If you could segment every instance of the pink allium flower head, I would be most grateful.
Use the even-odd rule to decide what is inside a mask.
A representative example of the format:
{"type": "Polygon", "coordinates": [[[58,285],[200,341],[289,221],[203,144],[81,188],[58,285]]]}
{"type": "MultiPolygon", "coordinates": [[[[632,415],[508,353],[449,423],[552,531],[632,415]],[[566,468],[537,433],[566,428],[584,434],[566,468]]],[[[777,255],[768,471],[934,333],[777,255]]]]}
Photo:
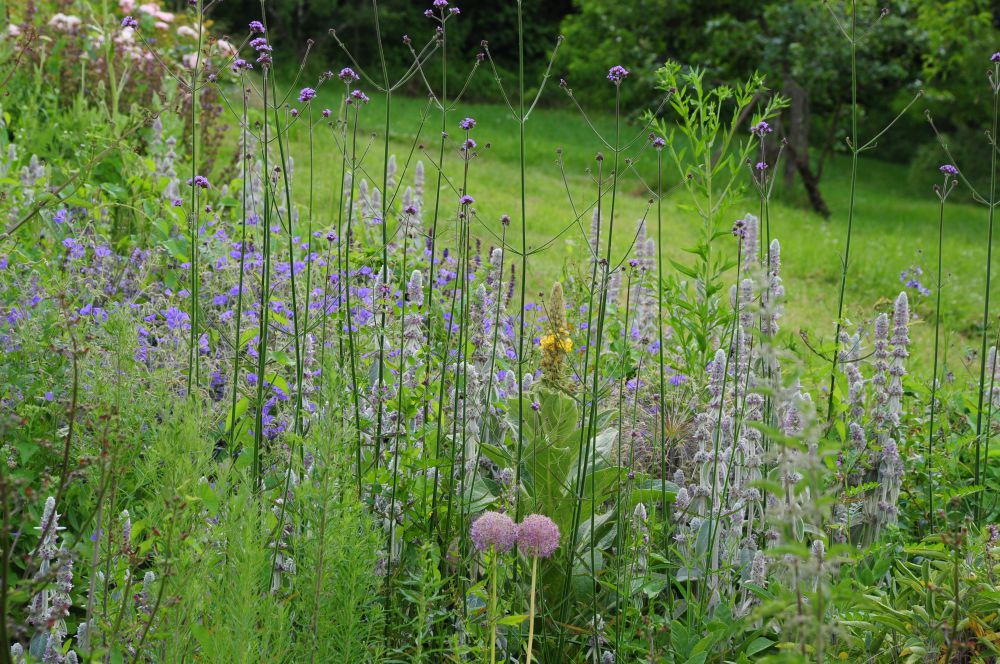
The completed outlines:
{"type": "Polygon", "coordinates": [[[532,557],[549,558],[559,546],[560,538],[559,528],[549,517],[539,514],[532,514],[524,519],[518,527],[517,538],[519,545],[526,555],[532,557]]]}
{"type": "Polygon", "coordinates": [[[492,511],[487,511],[474,521],[470,529],[470,535],[477,550],[485,551],[492,547],[495,551],[503,553],[508,551],[512,548],[517,537],[517,527],[508,515],[492,511]]]}

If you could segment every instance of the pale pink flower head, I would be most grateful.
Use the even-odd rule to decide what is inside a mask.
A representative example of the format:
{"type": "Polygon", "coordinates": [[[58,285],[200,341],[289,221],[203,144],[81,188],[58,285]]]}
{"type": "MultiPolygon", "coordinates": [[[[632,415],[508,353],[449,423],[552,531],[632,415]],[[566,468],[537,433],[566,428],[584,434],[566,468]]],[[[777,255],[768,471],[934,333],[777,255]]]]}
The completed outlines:
{"type": "Polygon", "coordinates": [[[135,0],[119,0],[119,8],[122,13],[129,14],[133,12],[136,8],[136,4],[135,0]]]}
{"type": "Polygon", "coordinates": [[[230,41],[223,39],[217,39],[216,45],[222,54],[227,57],[235,57],[238,53],[237,49],[230,41]]]}
{"type": "Polygon", "coordinates": [[[470,529],[470,534],[477,551],[485,551],[492,547],[497,552],[504,553],[510,550],[513,546],[517,536],[517,527],[509,516],[495,511],[487,511],[474,521],[470,529]]]}
{"type": "Polygon", "coordinates": [[[48,22],[49,26],[63,32],[74,32],[81,26],[81,19],[76,16],[57,13],[52,16],[48,22]]]}
{"type": "Polygon", "coordinates": [[[519,546],[524,553],[530,557],[549,558],[559,546],[560,538],[559,528],[549,517],[539,514],[532,514],[525,518],[518,527],[517,538],[519,546]]]}

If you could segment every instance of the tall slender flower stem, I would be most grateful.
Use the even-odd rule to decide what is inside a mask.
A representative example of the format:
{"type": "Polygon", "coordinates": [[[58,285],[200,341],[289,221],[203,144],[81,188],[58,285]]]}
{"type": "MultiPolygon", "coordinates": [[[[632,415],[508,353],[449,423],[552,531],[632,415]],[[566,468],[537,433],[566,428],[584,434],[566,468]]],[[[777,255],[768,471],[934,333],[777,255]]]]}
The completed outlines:
{"type": "Polygon", "coordinates": [[[944,187],[938,193],[940,201],[939,210],[939,222],[936,293],[934,332],[934,342],[931,387],[929,424],[926,459],[926,471],[928,514],[928,526],[929,532],[934,532],[934,513],[932,467],[934,433],[937,398],[939,347],[939,336],[941,317],[941,301],[943,270],[943,238],[945,203],[951,183],[948,175],[945,175],[944,187]]]}
{"type": "Polygon", "coordinates": [[[833,340],[834,346],[829,383],[827,411],[827,421],[832,417],[835,382],[840,348],[840,334],[842,329],[845,294],[849,265],[855,207],[858,164],[859,155],[858,132],[857,73],[857,0],[852,0],[851,29],[849,38],[851,66],[851,134],[850,138],[851,158],[851,169],[847,235],[842,264],[841,282],[839,290],[835,333],[833,340]]]}
{"type": "Polygon", "coordinates": [[[531,664],[534,635],[534,622],[536,607],[535,601],[536,599],[536,586],[538,558],[532,556],[530,593],[529,616],[529,632],[527,646],[526,664],[531,664]]]}
{"type": "MultiPolygon", "coordinates": [[[[354,185],[352,176],[352,183],[348,197],[346,234],[343,239],[343,274],[341,279],[344,283],[343,287],[345,300],[344,309],[346,313],[348,342],[348,356],[350,367],[352,400],[354,409],[354,419],[357,439],[356,444],[356,480],[359,499],[363,493],[362,478],[363,448],[358,387],[352,311],[351,306],[350,259],[354,205],[354,185]]],[[[351,135],[350,161],[352,173],[356,172],[357,138],[360,104],[355,104],[354,121],[351,135]]],[[[350,101],[349,91],[345,98],[345,103],[350,101]]]]}
{"type": "Polygon", "coordinates": [[[499,555],[494,547],[491,551],[490,581],[489,602],[488,616],[490,628],[490,664],[495,664],[496,660],[496,642],[497,620],[496,615],[497,593],[498,560],[499,555]]]}
{"type": "Polygon", "coordinates": [[[672,616],[672,589],[670,579],[670,550],[671,512],[666,493],[667,451],[668,442],[667,438],[665,372],[666,365],[664,352],[664,295],[663,256],[664,246],[662,210],[663,184],[662,179],[662,150],[657,147],[657,182],[656,186],[657,242],[657,287],[658,309],[657,313],[659,396],[658,406],[660,417],[660,476],[663,542],[663,554],[666,560],[665,571],[668,582],[666,591],[668,610],[672,616]]]}
{"type": "MultiPolygon", "coordinates": [[[[391,606],[393,582],[392,571],[393,557],[392,553],[396,530],[395,508],[399,470],[399,459],[402,454],[402,445],[405,439],[406,421],[404,417],[405,369],[405,356],[403,350],[405,339],[406,316],[408,305],[406,295],[401,298],[400,333],[400,343],[399,352],[400,364],[398,373],[397,390],[398,398],[397,402],[396,431],[392,432],[392,438],[395,442],[394,449],[390,451],[392,460],[391,483],[389,506],[389,528],[386,549],[387,553],[385,605],[387,609],[391,606]]],[[[401,273],[405,278],[407,267],[407,253],[408,245],[405,229],[402,242],[403,250],[401,273]]],[[[389,629],[389,621],[386,621],[386,629],[389,629]]]]}
{"type": "MultiPolygon", "coordinates": [[[[436,316],[431,315],[433,300],[437,254],[438,221],[440,216],[441,194],[444,175],[444,159],[447,134],[448,98],[447,77],[447,24],[443,22],[440,34],[441,64],[441,133],[439,146],[434,208],[430,232],[430,263],[428,269],[424,306],[425,312],[425,333],[429,345],[433,343],[433,324],[436,316]]],[[[433,531],[435,524],[439,482],[438,466],[434,466],[430,517],[428,521],[428,532],[433,531]]],[[[439,395],[439,404],[443,403],[444,389],[444,382],[451,328],[449,323],[445,351],[441,363],[441,387],[439,395]]],[[[440,459],[441,419],[440,414],[437,419],[437,433],[434,443],[434,460],[440,459]]],[[[429,353],[425,371],[425,384],[429,389],[433,355],[429,353]]],[[[430,398],[425,398],[423,405],[423,420],[426,426],[430,408],[430,398]]],[[[426,503],[426,483],[424,493],[426,503]]]]}
{"type": "MultiPolygon", "coordinates": [[[[625,426],[624,410],[625,394],[627,386],[627,375],[624,369],[624,362],[627,351],[623,351],[622,367],[619,371],[618,384],[617,430],[616,441],[616,487],[615,504],[617,504],[615,550],[621,555],[625,550],[626,541],[625,504],[622,500],[622,472],[624,464],[622,450],[622,439],[625,426]]],[[[630,268],[626,285],[626,298],[623,322],[624,338],[628,340],[632,300],[634,271],[630,268]]],[[[615,577],[619,588],[624,588],[627,574],[624,563],[619,562],[615,577]]],[[[615,624],[616,642],[620,642],[625,621],[621,620],[615,624]]],[[[615,615],[621,615],[622,593],[615,593],[615,615]]],[[[636,378],[636,392],[638,393],[639,381],[637,371],[636,378]]],[[[637,282],[637,290],[642,288],[641,278],[637,282]]],[[[634,440],[630,448],[634,451],[634,440]]]]}
{"type": "MultiPolygon", "coordinates": [[[[280,124],[277,105],[272,108],[277,129],[275,135],[278,147],[285,201],[286,219],[287,228],[286,233],[288,244],[287,259],[291,292],[293,335],[293,339],[296,367],[296,380],[293,425],[293,429],[296,434],[302,434],[302,387],[303,365],[300,331],[301,325],[299,313],[296,282],[293,202],[287,164],[288,160],[285,149],[285,138],[287,138],[287,125],[283,130],[280,124]]],[[[272,95],[277,99],[274,77],[271,78],[272,95]]]]}
{"type": "MultiPolygon", "coordinates": [[[[262,83],[261,87],[264,112],[262,132],[262,173],[263,187],[262,220],[259,225],[262,238],[262,272],[259,310],[257,390],[256,394],[252,475],[258,489],[263,485],[261,458],[264,437],[263,430],[264,388],[266,375],[268,348],[271,276],[271,235],[270,231],[271,205],[269,156],[268,83],[270,69],[266,64],[262,70],[262,83]]],[[[263,14],[263,1],[261,9],[263,14]]]]}
{"type": "MultiPolygon", "coordinates": [[[[490,406],[492,399],[496,370],[496,349],[499,337],[500,317],[504,296],[501,290],[505,255],[501,249],[501,258],[499,266],[491,265],[491,269],[496,268],[499,277],[496,286],[496,303],[494,316],[492,324],[492,337],[486,391],[486,401],[484,407],[484,416],[479,428],[478,439],[482,440],[487,425],[490,406]]],[[[475,485],[482,455],[482,445],[477,445],[476,458],[473,467],[471,486],[475,485]]],[[[501,219],[502,227],[500,247],[506,247],[506,233],[510,218],[505,215],[501,219]]],[[[468,531],[463,529],[462,540],[460,550],[464,550],[465,542],[468,531]]]]}
{"type": "MultiPolygon", "coordinates": [[[[518,120],[519,138],[520,209],[521,213],[521,258],[519,316],[517,361],[516,366],[517,372],[518,394],[524,390],[525,338],[525,310],[528,250],[527,245],[526,172],[526,160],[525,139],[526,119],[525,115],[523,1],[517,0],[518,52],[518,78],[519,100],[518,120]]],[[[515,487],[520,487],[521,477],[521,466],[524,442],[524,397],[517,400],[517,443],[515,465],[515,487]]],[[[521,501],[517,501],[515,508],[515,520],[520,521],[521,501]]]]}
{"type": "MultiPolygon", "coordinates": [[[[589,420],[589,410],[584,399],[580,419],[580,438],[578,446],[574,508],[569,537],[569,544],[566,548],[566,558],[562,594],[562,617],[564,621],[569,607],[568,597],[572,581],[572,574],[585,487],[585,475],[584,470],[590,441],[589,420]]],[[[595,242],[598,246],[593,247],[591,275],[587,309],[587,341],[584,347],[583,364],[581,370],[581,394],[587,395],[590,357],[592,347],[594,323],[594,304],[597,291],[605,287],[598,282],[601,261],[598,257],[600,250],[599,243],[603,214],[603,159],[598,159],[596,218],[596,237],[595,242]]],[[[560,632],[560,648],[563,644],[564,632],[560,632]]]]}
{"type": "Polygon", "coordinates": [[[994,399],[996,384],[998,353],[1000,353],[1000,328],[999,325],[997,331],[993,344],[993,361],[991,365],[989,395],[989,400],[987,404],[985,440],[984,461],[988,462],[990,455],[990,447],[992,435],[992,430],[994,399]]]}
{"type": "MultiPolygon", "coordinates": [[[[389,151],[390,133],[390,119],[392,95],[392,86],[390,81],[382,43],[378,4],[377,0],[372,0],[379,60],[383,75],[385,95],[385,104],[382,185],[381,208],[380,212],[382,248],[381,288],[389,290],[388,277],[388,250],[387,209],[390,198],[388,190],[389,151]]],[[[384,384],[386,307],[384,303],[380,307],[377,374],[375,450],[373,460],[373,467],[377,469],[379,461],[384,412],[383,388],[384,384]]]]}
{"type": "MultiPolygon", "coordinates": [[[[993,103],[992,130],[989,138],[991,149],[990,191],[989,200],[987,247],[986,281],[984,293],[983,325],[980,356],[980,373],[976,427],[974,483],[978,485],[981,480],[981,449],[983,425],[983,410],[986,381],[986,352],[989,333],[991,276],[994,224],[997,202],[997,143],[998,115],[1000,115],[1000,62],[994,65],[992,81],[993,103]]],[[[981,515],[983,492],[978,493],[976,509],[976,520],[978,521],[981,515]]]]}
{"type": "MultiPolygon", "coordinates": [[[[459,458],[457,446],[462,445],[461,461],[463,466],[458,472],[464,472],[465,450],[465,435],[459,436],[459,421],[464,419],[466,396],[464,389],[468,374],[467,370],[466,351],[468,344],[468,331],[469,283],[468,268],[470,246],[469,225],[470,210],[468,204],[463,204],[459,217],[459,254],[456,269],[456,288],[460,288],[459,299],[459,315],[456,363],[454,379],[451,455],[450,459],[449,482],[456,483],[456,462],[459,458]]],[[[449,542],[452,523],[452,506],[457,487],[453,486],[449,492],[444,538],[444,542],[449,542]]],[[[457,482],[459,492],[459,510],[461,513],[464,496],[464,487],[461,482],[457,482]]],[[[468,162],[466,160],[462,191],[466,191],[468,179],[468,162]]],[[[451,316],[447,324],[452,325],[454,320],[451,316]]]]}
{"type": "Polygon", "coordinates": [[[187,394],[191,394],[192,388],[198,385],[199,364],[198,339],[199,299],[198,293],[199,285],[198,245],[199,241],[199,185],[197,181],[197,153],[198,137],[197,114],[199,99],[198,77],[201,66],[202,47],[204,36],[204,21],[202,0],[197,0],[196,12],[198,19],[198,33],[195,64],[191,73],[190,91],[191,97],[190,119],[191,127],[191,207],[189,227],[191,245],[190,250],[189,283],[190,297],[190,324],[189,361],[187,383],[187,394]]]}
{"type": "MultiPolygon", "coordinates": [[[[314,260],[314,255],[312,250],[313,236],[314,202],[314,145],[313,124],[312,103],[308,103],[307,112],[309,154],[308,213],[306,235],[306,280],[304,292],[303,320],[300,344],[304,352],[310,328],[309,323],[312,286],[312,268],[314,260]]],[[[298,377],[298,390],[301,394],[304,389],[304,361],[299,368],[298,377]]]]}
{"type": "Polygon", "coordinates": [[[240,354],[242,349],[241,336],[245,262],[247,247],[246,236],[248,179],[249,175],[247,147],[248,115],[248,95],[245,85],[241,85],[243,92],[243,110],[241,126],[242,206],[240,256],[239,268],[240,272],[238,286],[234,343],[233,374],[231,385],[232,397],[229,427],[230,438],[229,443],[231,453],[235,453],[235,445],[237,410],[237,401],[239,393],[238,384],[240,365],[240,354]]]}
{"type": "MultiPolygon", "coordinates": [[[[714,588],[710,580],[717,562],[716,540],[722,517],[721,510],[716,507],[716,499],[727,494],[729,475],[728,470],[725,481],[726,486],[718,488],[718,463],[723,430],[722,425],[731,357],[733,366],[739,367],[739,295],[737,294],[731,325],[731,332],[723,372],[714,434],[711,477],[711,491],[708,504],[709,513],[709,532],[706,559],[705,581],[710,585],[701,595],[698,607],[698,617],[703,619],[707,602],[714,588]]],[[[740,236],[737,251],[737,289],[742,269],[742,258],[744,253],[743,238],[740,236]]],[[[739,378],[736,368],[734,372],[734,399],[738,398],[739,378]]],[[[734,447],[738,428],[734,422],[734,447]]]]}
{"type": "MultiPolygon", "coordinates": [[[[327,264],[324,277],[323,310],[322,318],[323,322],[321,336],[320,366],[325,370],[325,352],[327,343],[328,305],[330,274],[331,263],[329,258],[335,241],[337,250],[336,265],[337,284],[336,299],[338,310],[343,300],[342,289],[345,277],[341,270],[342,262],[341,250],[343,245],[342,229],[344,206],[344,191],[347,173],[347,145],[348,108],[347,104],[342,104],[343,114],[338,109],[338,120],[340,132],[341,162],[338,208],[335,236],[327,239],[331,244],[331,248],[328,252],[327,264]]],[[[338,332],[337,336],[338,350],[338,364],[342,370],[344,357],[343,346],[343,335],[338,332]]]]}
{"type": "MultiPolygon", "coordinates": [[[[594,374],[591,397],[589,421],[587,425],[591,460],[590,543],[591,570],[596,570],[595,536],[596,532],[596,487],[597,447],[595,438],[597,434],[597,407],[599,399],[601,354],[607,309],[609,304],[607,298],[611,274],[614,222],[618,183],[620,150],[621,119],[620,106],[620,85],[616,83],[614,159],[608,229],[607,247],[603,267],[604,277],[599,298],[597,329],[595,341],[594,374]]],[[[598,581],[594,574],[592,611],[593,626],[596,630],[598,615],[598,581]]]]}

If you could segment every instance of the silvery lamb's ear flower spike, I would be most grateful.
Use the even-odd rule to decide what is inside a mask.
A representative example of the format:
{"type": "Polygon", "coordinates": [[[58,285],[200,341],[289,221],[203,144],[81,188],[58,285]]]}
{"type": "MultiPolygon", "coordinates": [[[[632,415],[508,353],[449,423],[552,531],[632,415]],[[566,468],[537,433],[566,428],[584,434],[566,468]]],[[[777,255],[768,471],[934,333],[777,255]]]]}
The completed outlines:
{"type": "Polygon", "coordinates": [[[895,302],[893,320],[894,325],[892,341],[893,346],[892,357],[889,368],[889,379],[887,407],[888,415],[893,426],[898,426],[901,412],[903,391],[902,380],[906,372],[905,367],[905,361],[908,356],[909,336],[909,311],[907,295],[905,291],[900,293],[895,302]]]}
{"type": "Polygon", "coordinates": [[[131,546],[132,524],[128,510],[123,510],[121,515],[122,523],[122,541],[125,546],[131,546]]]}
{"type": "Polygon", "coordinates": [[[386,165],[387,188],[391,189],[395,188],[395,177],[397,170],[396,154],[391,154],[386,165]]]}
{"type": "Polygon", "coordinates": [[[758,245],[759,223],[758,217],[748,212],[743,219],[744,224],[743,235],[741,246],[743,253],[742,259],[744,272],[747,273],[753,268],[758,265],[758,245]]]}
{"type": "Polygon", "coordinates": [[[425,178],[425,174],[423,162],[418,160],[415,166],[414,173],[414,202],[418,209],[423,209],[423,202],[425,178]]]}
{"type": "Polygon", "coordinates": [[[590,232],[590,246],[592,254],[590,260],[591,264],[595,263],[599,254],[599,236],[600,220],[599,209],[595,207],[592,217],[590,232]]]}
{"type": "Polygon", "coordinates": [[[423,297],[423,273],[419,270],[414,270],[411,275],[407,288],[408,296],[410,304],[419,307],[423,297]]]}
{"type": "Polygon", "coordinates": [[[712,362],[709,385],[709,391],[715,400],[721,399],[722,393],[723,379],[725,375],[727,355],[725,351],[721,348],[717,350],[712,362]]]}
{"type": "Polygon", "coordinates": [[[84,621],[78,624],[75,640],[76,649],[85,655],[89,654],[93,622],[84,621]]]}
{"type": "Polygon", "coordinates": [[[52,560],[57,556],[56,538],[58,532],[65,529],[58,524],[59,515],[56,511],[55,498],[50,496],[46,499],[40,524],[36,529],[42,534],[42,541],[39,547],[39,556],[45,560],[52,560]]]}

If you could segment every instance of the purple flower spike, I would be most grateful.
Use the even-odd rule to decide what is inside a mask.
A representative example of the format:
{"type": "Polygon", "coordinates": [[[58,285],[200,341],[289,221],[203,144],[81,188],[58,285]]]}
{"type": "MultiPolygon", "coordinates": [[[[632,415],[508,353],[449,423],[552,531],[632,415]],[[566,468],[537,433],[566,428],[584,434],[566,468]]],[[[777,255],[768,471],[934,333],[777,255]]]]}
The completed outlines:
{"type": "Polygon", "coordinates": [[[299,95],[298,100],[303,103],[308,102],[315,98],[317,93],[315,89],[308,87],[306,87],[301,90],[299,95]]]}
{"type": "Polygon", "coordinates": [[[261,21],[254,20],[249,23],[249,29],[251,33],[264,34],[265,30],[264,26],[261,21]]]}
{"type": "Polygon", "coordinates": [[[747,233],[746,227],[746,223],[743,219],[739,219],[734,222],[732,229],[733,235],[739,238],[745,238],[747,233]]]}
{"type": "Polygon", "coordinates": [[[620,65],[616,65],[609,70],[607,77],[608,80],[617,85],[621,83],[624,79],[630,75],[630,71],[620,65]]]}
{"type": "Polygon", "coordinates": [[[460,128],[467,131],[475,128],[476,124],[476,119],[469,117],[465,117],[459,124],[460,128]]]}
{"type": "Polygon", "coordinates": [[[508,516],[494,511],[487,511],[474,521],[470,529],[470,536],[477,550],[482,552],[492,548],[498,553],[507,553],[513,546],[517,537],[518,530],[512,519],[508,516]]]}
{"type": "Polygon", "coordinates": [[[461,205],[470,205],[474,203],[474,198],[466,194],[461,197],[459,201],[461,205]]]}
{"type": "Polygon", "coordinates": [[[661,149],[665,147],[666,143],[664,138],[658,136],[652,139],[652,146],[656,149],[661,149]]]}
{"type": "Polygon", "coordinates": [[[338,76],[342,81],[346,82],[350,82],[359,80],[359,77],[354,70],[349,67],[345,67],[339,72],[338,76]]]}
{"type": "Polygon", "coordinates": [[[559,546],[560,534],[558,526],[548,517],[540,514],[532,514],[524,519],[518,527],[517,538],[520,547],[528,557],[549,558],[559,546]]]}
{"type": "Polygon", "coordinates": [[[434,8],[442,9],[448,6],[448,0],[434,0],[433,3],[434,8]]]}
{"type": "Polygon", "coordinates": [[[138,29],[139,25],[138,21],[134,17],[130,16],[126,16],[121,23],[121,28],[129,28],[138,29]]]}
{"type": "Polygon", "coordinates": [[[944,164],[939,167],[939,171],[944,174],[949,175],[958,175],[958,170],[954,165],[948,164],[944,164]]]}
{"type": "Polygon", "coordinates": [[[996,63],[1000,62],[1000,51],[993,53],[991,57],[990,61],[996,63]]]}
{"type": "Polygon", "coordinates": [[[193,179],[188,179],[187,183],[189,186],[193,185],[199,187],[203,189],[208,189],[210,186],[208,179],[204,176],[200,175],[196,175],[193,179]]]}
{"type": "Polygon", "coordinates": [[[328,118],[331,117],[332,113],[331,109],[327,108],[323,109],[322,114],[324,118],[328,118]]]}
{"type": "Polygon", "coordinates": [[[369,100],[368,96],[360,90],[355,89],[351,94],[351,99],[348,100],[349,105],[353,100],[357,100],[363,103],[368,104],[369,100]]]}
{"type": "Polygon", "coordinates": [[[773,130],[770,126],[766,121],[760,121],[751,127],[751,133],[761,138],[765,137],[764,136],[773,132],[773,130]]]}

